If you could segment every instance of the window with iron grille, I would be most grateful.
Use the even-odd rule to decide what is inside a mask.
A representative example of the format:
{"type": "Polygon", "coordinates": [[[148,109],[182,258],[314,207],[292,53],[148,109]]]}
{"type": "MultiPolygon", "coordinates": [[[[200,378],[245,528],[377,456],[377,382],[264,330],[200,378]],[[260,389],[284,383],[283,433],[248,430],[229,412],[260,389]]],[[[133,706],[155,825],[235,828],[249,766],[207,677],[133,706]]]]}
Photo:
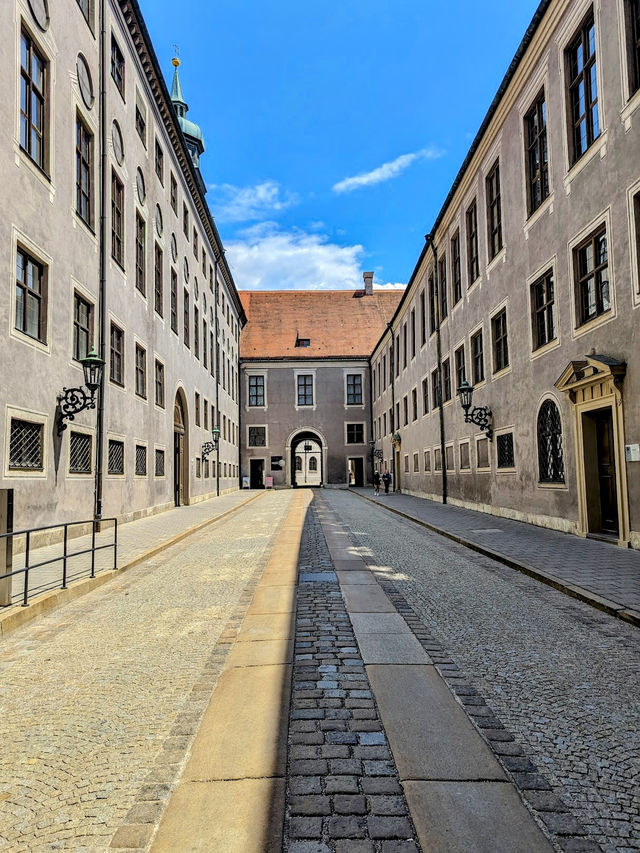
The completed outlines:
{"type": "Polygon", "coordinates": [[[594,18],[591,12],[577,33],[566,51],[566,62],[570,119],[569,147],[571,154],[571,164],[575,163],[586,151],[600,135],[596,57],[596,38],[594,18]]]}
{"type": "Polygon", "coordinates": [[[420,293],[420,325],[421,341],[421,345],[425,345],[426,341],[426,301],[425,292],[423,289],[420,293]]]}
{"type": "Polygon", "coordinates": [[[43,470],[43,424],[12,418],[10,428],[9,469],[24,470],[43,470]]]}
{"type": "Polygon", "coordinates": [[[136,445],[135,452],[135,474],[139,476],[146,476],[147,472],[147,448],[143,445],[136,445]]]}
{"type": "Polygon", "coordinates": [[[477,218],[477,203],[475,199],[466,212],[467,246],[468,286],[471,286],[479,276],[479,258],[478,241],[477,218]]]}
{"type": "Polygon", "coordinates": [[[364,425],[361,423],[347,423],[347,444],[360,444],[364,443],[364,425]]]}
{"type": "Polygon", "coordinates": [[[418,452],[414,452],[413,455],[413,470],[414,474],[419,472],[419,456],[418,452]]]}
{"type": "Polygon", "coordinates": [[[164,182],[164,155],[163,150],[157,138],[156,137],[155,144],[155,168],[156,174],[162,185],[164,182]]]}
{"type": "Polygon", "coordinates": [[[425,449],[423,456],[424,472],[430,472],[431,468],[431,464],[430,451],[425,449]]]}
{"type": "Polygon", "coordinates": [[[438,287],[440,295],[440,321],[447,317],[448,311],[447,286],[447,273],[446,256],[443,256],[439,262],[439,276],[438,287]]]}
{"type": "Polygon", "coordinates": [[[406,394],[403,398],[403,424],[406,426],[409,420],[408,411],[408,397],[406,394]]]}
{"type": "Polygon", "coordinates": [[[362,404],[362,376],[359,374],[349,374],[347,377],[347,405],[358,405],[362,404]]]}
{"type": "Polygon", "coordinates": [[[536,100],[524,118],[527,173],[527,191],[529,216],[539,207],[549,194],[549,173],[545,95],[543,90],[538,96],[536,100]]]}
{"type": "Polygon", "coordinates": [[[145,399],[147,395],[146,366],[146,350],[138,344],[136,344],[135,351],[135,394],[145,399]]]}
{"type": "Polygon", "coordinates": [[[450,361],[448,358],[443,361],[442,366],[443,388],[443,399],[445,402],[451,399],[451,370],[450,361]]]}
{"type": "Polygon", "coordinates": [[[454,306],[462,297],[461,267],[460,250],[460,236],[459,231],[456,231],[451,240],[452,274],[453,299],[454,306]]]}
{"type": "Polygon", "coordinates": [[[264,406],[264,376],[260,375],[249,375],[249,407],[259,407],[264,406]]]}
{"type": "Polygon", "coordinates": [[[298,406],[309,406],[313,405],[313,375],[299,375],[297,378],[297,392],[298,406]]]}
{"type": "Polygon", "coordinates": [[[640,0],[627,0],[625,7],[626,17],[628,60],[629,70],[629,93],[631,97],[640,87],[640,0]]]}
{"type": "Polygon", "coordinates": [[[470,468],[470,457],[469,442],[459,444],[460,470],[466,470],[470,468]]]}
{"type": "Polygon", "coordinates": [[[603,226],[591,235],[579,246],[574,251],[574,261],[576,280],[576,292],[578,324],[579,326],[611,310],[607,239],[606,228],[603,226]]]}
{"type": "Polygon", "coordinates": [[[29,34],[23,29],[21,36],[21,75],[20,98],[20,147],[42,169],[46,169],[47,141],[47,91],[48,83],[47,76],[48,70],[47,63],[29,34]]]}
{"type": "Polygon", "coordinates": [[[502,236],[501,211],[500,174],[499,163],[497,160],[486,180],[487,225],[489,261],[493,260],[502,248],[503,244],[502,236]]]}
{"type": "Polygon", "coordinates": [[[554,292],[554,280],[553,271],[549,270],[531,286],[531,299],[533,342],[534,350],[540,348],[556,338],[554,292]]]}
{"type": "Polygon", "coordinates": [[[509,365],[509,361],[507,331],[507,322],[506,309],[502,309],[497,315],[492,318],[493,351],[494,359],[494,374],[505,368],[509,365]]]}
{"type": "Polygon", "coordinates": [[[190,320],[190,301],[189,292],[185,287],[183,295],[183,328],[184,344],[188,349],[190,346],[189,334],[190,320]]]}
{"type": "Polygon", "coordinates": [[[123,228],[124,216],[124,187],[114,170],[112,171],[111,194],[111,203],[112,257],[122,268],[124,262],[123,228]]]}
{"type": "Polygon", "coordinates": [[[30,337],[45,343],[46,339],[46,312],[47,308],[45,267],[34,258],[25,250],[18,246],[16,257],[16,302],[15,325],[17,329],[30,337]]]}
{"type": "Polygon", "coordinates": [[[462,383],[466,378],[465,362],[464,345],[455,350],[456,393],[458,392],[462,383]]]}
{"type": "Polygon", "coordinates": [[[124,57],[120,48],[113,35],[111,41],[111,75],[119,92],[124,100],[125,92],[125,68],[124,57]]]}
{"type": "Polygon", "coordinates": [[[156,359],[155,362],[155,404],[164,409],[165,403],[164,376],[164,364],[156,359]]]}
{"type": "Polygon", "coordinates": [[[515,467],[514,458],[514,448],[513,433],[505,433],[496,436],[497,456],[497,464],[498,468],[511,468],[515,467]]]}
{"type": "Polygon", "coordinates": [[[124,385],[124,334],[122,330],[111,322],[110,335],[110,380],[120,385],[124,385]]]}
{"type": "Polygon", "coordinates": [[[73,358],[78,361],[86,356],[92,344],[93,332],[93,307],[90,303],[77,293],[74,293],[74,319],[73,342],[73,358]]]}
{"type": "Polygon", "coordinates": [[[430,276],[428,282],[429,304],[430,326],[430,334],[432,334],[436,331],[437,325],[437,295],[435,282],[433,276],[430,276]]]}
{"type": "Polygon", "coordinates": [[[537,420],[537,433],[539,472],[539,481],[543,483],[565,483],[563,452],[562,426],[558,406],[551,400],[545,400],[540,408],[537,420]]]}
{"type": "Polygon", "coordinates": [[[163,477],[165,474],[165,451],[161,449],[155,449],[155,476],[159,477],[163,477]]]}
{"type": "Polygon", "coordinates": [[[156,313],[162,317],[164,312],[163,279],[163,251],[159,245],[155,242],[154,259],[154,308],[156,313]]]}
{"type": "Polygon", "coordinates": [[[124,442],[118,440],[110,439],[108,443],[108,473],[114,475],[124,475],[124,442]]]}
{"type": "Polygon", "coordinates": [[[145,220],[136,209],[136,250],[135,254],[136,270],[136,288],[144,295],[146,291],[146,225],[145,220]]]}
{"type": "Polygon", "coordinates": [[[429,394],[428,379],[424,378],[422,381],[422,403],[423,415],[427,414],[429,410],[429,394]]]}
{"type": "Polygon", "coordinates": [[[412,309],[410,316],[410,336],[411,356],[412,360],[416,354],[416,326],[415,309],[412,309]]]}
{"type": "Polygon", "coordinates": [[[484,380],[484,366],[483,343],[483,335],[481,329],[471,337],[471,353],[472,363],[473,383],[476,384],[484,380]]]}
{"type": "Polygon", "coordinates": [[[262,426],[250,426],[248,433],[248,446],[253,447],[266,446],[266,427],[262,426]]]}
{"type": "Polygon", "coordinates": [[[76,121],[76,211],[83,221],[91,227],[93,222],[93,136],[78,114],[76,121]]]}

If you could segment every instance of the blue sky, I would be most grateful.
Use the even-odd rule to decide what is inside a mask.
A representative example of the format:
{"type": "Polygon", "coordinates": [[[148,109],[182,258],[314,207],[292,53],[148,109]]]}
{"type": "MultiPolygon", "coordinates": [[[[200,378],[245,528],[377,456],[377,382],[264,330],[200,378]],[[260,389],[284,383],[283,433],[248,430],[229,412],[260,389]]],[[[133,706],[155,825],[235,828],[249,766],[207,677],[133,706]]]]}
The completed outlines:
{"type": "Polygon", "coordinates": [[[431,226],[537,6],[539,0],[340,0],[261,0],[139,0],[169,87],[174,43],[179,46],[181,80],[191,119],[202,126],[206,147],[201,163],[209,204],[217,222],[238,289],[349,288],[361,286],[362,270],[374,269],[376,285],[406,284],[431,226]]]}

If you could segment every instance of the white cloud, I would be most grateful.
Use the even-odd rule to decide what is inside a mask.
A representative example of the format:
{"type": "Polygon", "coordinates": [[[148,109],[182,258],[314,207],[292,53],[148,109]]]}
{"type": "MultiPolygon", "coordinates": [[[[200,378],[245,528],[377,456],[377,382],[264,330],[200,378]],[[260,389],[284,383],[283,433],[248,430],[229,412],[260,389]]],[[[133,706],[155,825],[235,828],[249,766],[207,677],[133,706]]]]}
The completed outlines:
{"type": "Polygon", "coordinates": [[[239,187],[229,184],[211,184],[208,188],[213,195],[211,208],[217,221],[222,222],[247,222],[264,218],[295,205],[298,201],[297,195],[289,192],[283,192],[279,184],[271,179],[256,185],[245,187],[239,187]]]}
{"type": "Polygon", "coordinates": [[[359,188],[383,182],[395,177],[405,170],[417,160],[426,159],[437,159],[444,156],[444,152],[433,147],[427,147],[415,152],[401,155],[392,161],[383,164],[372,171],[346,178],[333,185],[333,190],[339,193],[352,191],[359,188]]]}

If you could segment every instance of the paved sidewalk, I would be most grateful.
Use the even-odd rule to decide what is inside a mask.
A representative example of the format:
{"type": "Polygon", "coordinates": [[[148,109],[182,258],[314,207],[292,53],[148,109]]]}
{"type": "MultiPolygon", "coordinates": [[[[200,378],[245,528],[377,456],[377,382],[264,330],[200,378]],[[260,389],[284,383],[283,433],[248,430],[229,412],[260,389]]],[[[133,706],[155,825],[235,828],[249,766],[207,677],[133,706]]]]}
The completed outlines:
{"type": "Polygon", "coordinates": [[[352,489],[355,493],[407,518],[414,520],[458,542],[537,578],[633,624],[640,625],[640,551],[615,546],[488,514],[403,494],[382,494],[375,499],[371,489],[352,489]]]}

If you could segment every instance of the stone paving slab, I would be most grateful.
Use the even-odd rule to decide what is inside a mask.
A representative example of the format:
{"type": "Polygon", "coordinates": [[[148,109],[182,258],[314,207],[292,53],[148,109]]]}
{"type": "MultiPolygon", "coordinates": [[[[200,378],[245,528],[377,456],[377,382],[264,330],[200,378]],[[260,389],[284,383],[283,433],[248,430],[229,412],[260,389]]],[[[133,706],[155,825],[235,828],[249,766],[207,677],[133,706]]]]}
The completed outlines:
{"type": "Polygon", "coordinates": [[[293,663],[293,638],[282,638],[278,640],[268,640],[246,643],[235,643],[227,660],[227,667],[243,667],[260,666],[293,663]]]}
{"type": "Polygon", "coordinates": [[[238,642],[249,642],[267,640],[287,639],[293,637],[294,633],[293,618],[290,612],[283,613],[247,615],[244,620],[242,633],[238,638],[238,642]]]}
{"type": "Polygon", "coordinates": [[[278,613],[290,613],[295,611],[295,586],[287,585],[280,586],[270,586],[257,589],[247,615],[256,615],[278,613]]]}
{"type": "Polygon", "coordinates": [[[377,582],[371,571],[367,569],[363,570],[342,571],[337,571],[336,573],[341,586],[348,585],[357,585],[364,584],[368,585],[373,584],[377,585],[377,582]]]}
{"type": "Polygon", "coordinates": [[[357,639],[364,664],[418,664],[427,665],[433,662],[413,634],[357,633],[357,639]]]}
{"type": "Polygon", "coordinates": [[[343,594],[349,613],[395,613],[395,609],[385,594],[377,583],[368,585],[347,585],[342,588],[343,594]]]}
{"type": "Polygon", "coordinates": [[[357,637],[359,638],[361,634],[374,634],[378,633],[387,634],[410,634],[411,632],[402,616],[396,612],[392,613],[373,614],[365,613],[354,613],[350,614],[350,619],[357,637]]]}

